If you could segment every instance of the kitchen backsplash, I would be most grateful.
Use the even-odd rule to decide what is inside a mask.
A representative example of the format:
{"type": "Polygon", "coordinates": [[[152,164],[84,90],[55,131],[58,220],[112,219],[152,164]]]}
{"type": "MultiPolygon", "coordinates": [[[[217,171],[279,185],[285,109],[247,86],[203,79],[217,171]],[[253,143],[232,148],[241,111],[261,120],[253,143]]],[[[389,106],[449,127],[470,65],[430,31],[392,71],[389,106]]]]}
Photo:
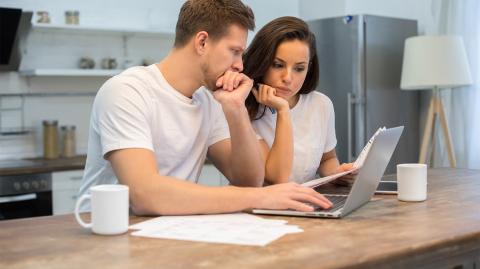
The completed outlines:
{"type": "Polygon", "coordinates": [[[85,154],[87,150],[87,146],[89,122],[91,108],[94,96],[86,96],[68,97],[70,96],[48,97],[30,97],[26,96],[24,105],[25,113],[25,125],[31,128],[31,132],[23,135],[12,135],[0,136],[0,159],[16,159],[42,156],[43,152],[43,137],[42,120],[58,120],[59,126],[64,125],[76,125],[76,146],[78,154],[85,154]]]}

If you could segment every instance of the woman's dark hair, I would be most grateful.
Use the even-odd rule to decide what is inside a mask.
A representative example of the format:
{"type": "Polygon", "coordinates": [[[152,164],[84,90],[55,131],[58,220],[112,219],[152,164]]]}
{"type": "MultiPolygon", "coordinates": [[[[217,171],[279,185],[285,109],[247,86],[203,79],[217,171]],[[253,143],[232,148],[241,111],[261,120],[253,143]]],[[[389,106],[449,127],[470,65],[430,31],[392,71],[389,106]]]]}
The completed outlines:
{"type": "MultiPolygon", "coordinates": [[[[316,43],[314,34],[309,29],[308,25],[301,19],[294,17],[287,16],[278,18],[268,23],[263,27],[259,31],[255,36],[252,42],[246,51],[243,57],[244,67],[244,73],[254,80],[254,84],[263,82],[264,76],[273,63],[278,46],[284,41],[297,40],[306,42],[308,44],[310,57],[307,74],[304,82],[298,94],[306,94],[312,91],[317,87],[319,78],[319,68],[318,59],[316,51],[316,43]]],[[[258,119],[262,117],[265,111],[256,119],[259,108],[259,104],[251,92],[245,102],[251,120],[258,119]]]]}

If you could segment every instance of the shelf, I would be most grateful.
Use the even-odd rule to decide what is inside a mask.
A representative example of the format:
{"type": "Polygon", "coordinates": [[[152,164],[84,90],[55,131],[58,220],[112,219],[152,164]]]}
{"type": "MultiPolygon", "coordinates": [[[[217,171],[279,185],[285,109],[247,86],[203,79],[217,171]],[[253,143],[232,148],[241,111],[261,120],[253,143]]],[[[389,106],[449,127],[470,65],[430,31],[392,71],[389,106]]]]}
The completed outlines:
{"type": "Polygon", "coordinates": [[[0,98],[5,97],[49,97],[53,96],[57,97],[64,96],[77,96],[75,97],[84,96],[94,96],[98,93],[96,92],[27,92],[23,93],[0,93],[0,98]]]}
{"type": "Polygon", "coordinates": [[[108,77],[116,75],[122,72],[124,70],[118,69],[107,70],[99,69],[31,69],[29,70],[20,70],[20,74],[24,76],[53,76],[76,77],[108,77]]]}
{"type": "Polygon", "coordinates": [[[15,136],[27,135],[30,134],[32,132],[31,128],[4,128],[0,129],[0,136],[5,136],[3,137],[10,136],[8,137],[15,136]]]}
{"type": "Polygon", "coordinates": [[[114,34],[128,36],[167,36],[174,37],[174,30],[161,29],[131,28],[123,28],[103,26],[93,26],[77,25],[55,24],[39,24],[37,23],[32,25],[32,29],[36,31],[50,32],[54,31],[57,32],[68,33],[91,34],[114,34]]]}

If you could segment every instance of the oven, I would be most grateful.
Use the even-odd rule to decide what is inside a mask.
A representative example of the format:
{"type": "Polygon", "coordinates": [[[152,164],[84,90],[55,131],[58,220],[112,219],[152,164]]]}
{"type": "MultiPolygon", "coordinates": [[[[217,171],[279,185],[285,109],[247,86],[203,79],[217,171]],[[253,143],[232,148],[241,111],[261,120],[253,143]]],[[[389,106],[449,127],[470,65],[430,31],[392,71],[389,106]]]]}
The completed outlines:
{"type": "Polygon", "coordinates": [[[16,175],[0,176],[0,220],[32,217],[52,215],[52,177],[51,173],[38,173],[36,174],[28,174],[16,175]]]}

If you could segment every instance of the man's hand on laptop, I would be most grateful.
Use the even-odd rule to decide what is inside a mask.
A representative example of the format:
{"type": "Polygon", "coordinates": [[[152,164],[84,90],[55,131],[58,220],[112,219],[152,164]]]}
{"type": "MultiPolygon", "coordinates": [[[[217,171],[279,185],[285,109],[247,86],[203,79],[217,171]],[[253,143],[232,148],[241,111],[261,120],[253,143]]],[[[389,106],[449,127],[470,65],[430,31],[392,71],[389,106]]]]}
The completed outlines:
{"type": "Polygon", "coordinates": [[[308,187],[304,187],[296,183],[290,182],[288,183],[278,184],[256,189],[257,193],[255,193],[254,204],[254,208],[269,209],[276,209],[280,210],[285,209],[291,209],[299,211],[310,212],[314,210],[312,206],[305,204],[307,203],[315,205],[325,209],[331,208],[332,204],[330,201],[321,194],[317,192],[313,189],[308,187]]]}

